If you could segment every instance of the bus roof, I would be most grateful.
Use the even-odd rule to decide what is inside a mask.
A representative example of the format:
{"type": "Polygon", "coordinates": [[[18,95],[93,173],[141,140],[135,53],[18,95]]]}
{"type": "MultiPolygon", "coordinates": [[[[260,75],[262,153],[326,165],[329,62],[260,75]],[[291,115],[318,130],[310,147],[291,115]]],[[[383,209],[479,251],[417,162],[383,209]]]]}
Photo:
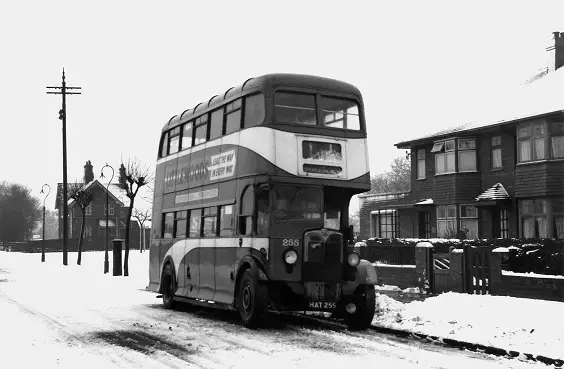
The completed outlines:
{"type": "Polygon", "coordinates": [[[162,131],[165,131],[173,127],[197,117],[203,113],[211,110],[241,96],[250,91],[268,91],[279,85],[325,90],[354,95],[361,101],[361,95],[359,90],[354,85],[341,81],[324,77],[300,74],[274,73],[250,78],[245,81],[239,86],[229,88],[223,93],[212,97],[208,100],[200,103],[171,118],[163,127],[162,131]]]}

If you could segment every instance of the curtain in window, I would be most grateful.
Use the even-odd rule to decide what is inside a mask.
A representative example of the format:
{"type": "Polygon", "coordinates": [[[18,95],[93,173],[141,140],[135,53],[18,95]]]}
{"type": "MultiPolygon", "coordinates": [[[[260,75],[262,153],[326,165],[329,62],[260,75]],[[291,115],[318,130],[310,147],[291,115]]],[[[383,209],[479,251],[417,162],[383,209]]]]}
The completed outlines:
{"type": "Polygon", "coordinates": [[[418,160],[417,163],[417,178],[420,179],[425,178],[425,161],[423,160],[418,160]]]}
{"type": "Polygon", "coordinates": [[[476,169],[476,154],[474,150],[467,150],[463,151],[459,151],[459,171],[475,171],[476,169]]]}
{"type": "Polygon", "coordinates": [[[443,153],[439,154],[435,154],[435,172],[436,174],[440,174],[445,173],[444,156],[446,155],[443,153]]]}
{"type": "Polygon", "coordinates": [[[538,237],[541,238],[547,238],[548,236],[548,225],[547,218],[545,217],[537,217],[536,220],[538,227],[538,237]]]}
{"type": "Polygon", "coordinates": [[[523,218],[522,223],[523,233],[523,237],[526,238],[534,238],[535,236],[535,222],[534,218],[523,218]]]}
{"type": "Polygon", "coordinates": [[[531,161],[532,160],[531,153],[531,141],[529,140],[525,140],[523,141],[519,141],[519,158],[521,162],[527,161],[531,161]]]}
{"type": "Polygon", "coordinates": [[[454,152],[450,152],[445,154],[446,156],[446,172],[454,172],[455,170],[455,154],[454,152]]]}
{"type": "Polygon", "coordinates": [[[502,162],[501,149],[497,148],[492,150],[492,168],[501,168],[502,166],[502,162]]]}
{"type": "Polygon", "coordinates": [[[552,137],[552,153],[554,158],[564,158],[564,136],[554,136],[556,137],[552,137]]]}
{"type": "Polygon", "coordinates": [[[558,238],[563,239],[564,237],[564,216],[560,216],[562,217],[554,217],[555,225],[555,237],[558,238]]]}
{"type": "Polygon", "coordinates": [[[544,159],[545,157],[545,139],[543,138],[536,138],[538,139],[534,139],[534,158],[537,159],[544,159]]]}

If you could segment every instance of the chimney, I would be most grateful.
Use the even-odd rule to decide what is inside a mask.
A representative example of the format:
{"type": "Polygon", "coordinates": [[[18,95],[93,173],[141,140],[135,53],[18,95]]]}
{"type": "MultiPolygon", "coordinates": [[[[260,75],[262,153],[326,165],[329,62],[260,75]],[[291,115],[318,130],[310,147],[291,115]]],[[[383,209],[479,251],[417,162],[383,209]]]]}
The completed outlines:
{"type": "Polygon", "coordinates": [[[550,42],[550,46],[545,49],[548,51],[548,71],[552,72],[558,69],[564,65],[564,32],[553,32],[553,36],[550,42]]]}
{"type": "Polygon", "coordinates": [[[91,164],[91,161],[87,161],[84,167],[84,183],[87,184],[92,181],[94,180],[93,167],[91,164]]]}

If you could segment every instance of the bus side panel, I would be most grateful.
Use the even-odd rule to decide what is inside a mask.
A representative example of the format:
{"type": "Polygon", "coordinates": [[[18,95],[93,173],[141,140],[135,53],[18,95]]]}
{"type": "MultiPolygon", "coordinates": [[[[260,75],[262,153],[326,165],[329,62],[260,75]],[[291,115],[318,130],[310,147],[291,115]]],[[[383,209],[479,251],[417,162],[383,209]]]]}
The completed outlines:
{"type": "Polygon", "coordinates": [[[193,298],[197,298],[199,293],[200,279],[200,239],[188,239],[187,242],[188,245],[187,252],[184,258],[184,263],[186,267],[186,296],[193,298]]]}
{"type": "Polygon", "coordinates": [[[235,258],[235,249],[238,239],[234,238],[216,238],[215,253],[215,295],[214,300],[223,303],[232,303],[234,296],[234,276],[231,280],[232,273],[234,275],[233,265],[235,258]]]}
{"type": "Polygon", "coordinates": [[[151,239],[149,254],[149,291],[157,292],[159,287],[160,281],[161,264],[160,253],[160,239],[151,239]]]}
{"type": "Polygon", "coordinates": [[[215,238],[202,238],[200,241],[199,255],[200,261],[199,275],[200,283],[198,297],[199,299],[210,300],[214,300],[215,284],[215,238]]]}

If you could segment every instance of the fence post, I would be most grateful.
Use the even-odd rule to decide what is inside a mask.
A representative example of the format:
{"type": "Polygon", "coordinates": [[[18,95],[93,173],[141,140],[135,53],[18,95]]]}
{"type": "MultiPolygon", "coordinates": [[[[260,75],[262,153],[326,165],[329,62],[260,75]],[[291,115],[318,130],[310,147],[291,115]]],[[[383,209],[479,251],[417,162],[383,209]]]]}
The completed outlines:
{"type": "Polygon", "coordinates": [[[502,274],[502,270],[501,266],[502,258],[506,257],[509,251],[506,247],[498,247],[491,251],[490,266],[490,272],[491,270],[490,279],[490,294],[495,295],[501,294],[503,287],[502,274]]]}
{"type": "Polygon", "coordinates": [[[463,267],[464,269],[463,260],[463,249],[455,249],[454,247],[450,247],[449,253],[450,259],[449,285],[449,289],[454,292],[464,293],[464,282],[463,267]]]}
{"type": "Polygon", "coordinates": [[[418,286],[421,291],[427,291],[431,290],[432,286],[432,275],[433,271],[432,258],[432,253],[434,246],[429,242],[418,242],[415,247],[415,252],[416,272],[418,280],[418,286]]]}

